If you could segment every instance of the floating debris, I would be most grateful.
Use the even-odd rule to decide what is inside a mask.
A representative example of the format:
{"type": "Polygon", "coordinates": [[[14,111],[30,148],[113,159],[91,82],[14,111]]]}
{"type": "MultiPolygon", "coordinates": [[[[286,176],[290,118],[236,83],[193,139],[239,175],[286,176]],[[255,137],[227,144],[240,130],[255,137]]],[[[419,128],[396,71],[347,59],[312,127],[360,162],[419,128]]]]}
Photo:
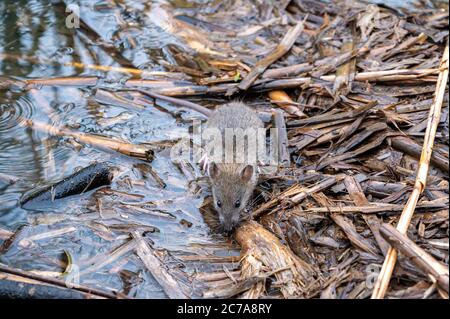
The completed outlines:
{"type": "Polygon", "coordinates": [[[28,192],[21,198],[20,203],[21,206],[27,209],[32,209],[41,205],[46,205],[50,204],[56,200],[75,195],[79,195],[102,186],[108,185],[111,183],[113,176],[113,169],[108,163],[95,163],[78,171],[56,183],[28,192]]]}

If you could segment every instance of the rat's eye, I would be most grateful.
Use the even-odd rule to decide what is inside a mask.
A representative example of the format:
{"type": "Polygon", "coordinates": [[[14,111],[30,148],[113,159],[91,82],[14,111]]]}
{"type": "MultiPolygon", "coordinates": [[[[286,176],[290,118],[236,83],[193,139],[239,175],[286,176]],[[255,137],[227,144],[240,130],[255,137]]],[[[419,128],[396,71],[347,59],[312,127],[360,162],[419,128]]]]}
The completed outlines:
{"type": "Polygon", "coordinates": [[[218,207],[221,207],[222,205],[221,201],[219,200],[218,199],[216,203],[218,207]]]}
{"type": "Polygon", "coordinates": [[[241,204],[240,200],[237,200],[235,203],[235,208],[239,208],[241,204]]]}

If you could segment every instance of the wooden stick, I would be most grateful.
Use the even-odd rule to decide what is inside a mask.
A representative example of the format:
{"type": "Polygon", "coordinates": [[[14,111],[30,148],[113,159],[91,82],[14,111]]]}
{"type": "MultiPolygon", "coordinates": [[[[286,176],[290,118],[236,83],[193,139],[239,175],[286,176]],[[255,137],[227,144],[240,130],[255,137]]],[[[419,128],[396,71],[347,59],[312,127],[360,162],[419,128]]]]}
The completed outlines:
{"type": "Polygon", "coordinates": [[[449,270],[447,266],[441,263],[420,247],[405,235],[401,233],[390,224],[383,223],[380,228],[380,233],[389,243],[393,247],[409,258],[419,268],[434,279],[440,287],[449,293],[449,270]]]}
{"type": "Polygon", "coordinates": [[[18,244],[19,247],[24,248],[31,247],[34,241],[51,238],[57,237],[65,234],[73,232],[77,230],[77,228],[72,226],[68,226],[70,227],[65,227],[41,233],[24,238],[19,241],[18,244]]]}
{"type": "Polygon", "coordinates": [[[423,34],[425,33],[420,33],[418,36],[409,38],[404,41],[390,50],[381,54],[379,58],[383,61],[399,53],[404,51],[417,43],[422,43],[427,39],[427,35],[423,34]]]}
{"type": "Polygon", "coordinates": [[[346,63],[351,60],[364,54],[369,51],[368,43],[358,48],[355,48],[349,52],[345,52],[336,56],[333,54],[315,62],[314,64],[315,70],[311,73],[312,77],[320,78],[323,75],[333,71],[341,65],[346,63]]]}
{"type": "Polygon", "coordinates": [[[319,191],[321,191],[328,188],[332,186],[339,181],[340,181],[346,176],[342,175],[337,175],[333,176],[330,176],[330,177],[311,187],[305,189],[300,193],[291,198],[290,200],[293,204],[297,204],[299,203],[309,195],[319,191]]]}
{"type": "MultiPolygon", "coordinates": [[[[440,119],[441,110],[445,94],[449,71],[449,47],[447,42],[440,65],[440,71],[434,97],[434,102],[430,109],[425,137],[419,166],[413,191],[401,215],[396,229],[401,233],[406,234],[410,222],[420,195],[425,188],[429,165],[437,129],[440,119]]],[[[372,299],[382,299],[387,291],[390,279],[393,272],[397,257],[397,250],[391,246],[386,257],[372,294],[372,299]]]]}
{"type": "MultiPolygon", "coordinates": [[[[331,156],[326,157],[324,160],[316,164],[315,169],[320,170],[331,164],[341,161],[348,160],[346,159],[354,158],[363,153],[367,152],[367,151],[380,145],[384,140],[386,136],[385,132],[381,132],[370,140],[365,142],[363,145],[358,148],[351,151],[345,152],[343,154],[331,156]]],[[[378,123],[378,130],[382,126],[387,125],[384,123],[378,123]]],[[[360,136],[356,135],[354,137],[358,138],[360,136]]]]}
{"type": "MultiPolygon", "coordinates": [[[[187,81],[155,80],[131,79],[125,82],[125,87],[142,88],[146,88],[163,95],[168,96],[182,96],[212,94],[223,94],[229,91],[233,92],[238,89],[238,84],[232,83],[226,83],[212,86],[200,85],[187,81]]],[[[425,75],[433,75],[438,73],[439,69],[421,69],[415,70],[404,69],[400,70],[394,70],[356,73],[354,81],[362,81],[377,82],[392,81],[390,82],[409,80],[417,80],[421,81],[426,78],[425,75]]],[[[296,77],[269,81],[265,79],[252,82],[249,88],[253,91],[262,91],[295,88],[301,85],[310,83],[314,80],[310,77],[296,77]]],[[[319,78],[328,82],[335,82],[336,75],[326,75],[319,78]]],[[[431,80],[436,82],[436,77],[433,76],[431,80]]]]}
{"type": "Polygon", "coordinates": [[[231,271],[225,272],[226,271],[212,272],[206,272],[196,273],[194,277],[196,281],[197,280],[205,282],[212,282],[221,280],[230,279],[230,276],[234,278],[236,278],[240,276],[240,270],[233,270],[235,271],[231,271]]]}
{"type": "Polygon", "coordinates": [[[122,244],[111,251],[101,255],[97,254],[95,259],[92,264],[91,264],[86,268],[80,271],[79,275],[82,276],[93,273],[97,271],[110,264],[112,264],[117,260],[132,251],[137,247],[138,243],[136,240],[133,239],[123,244],[122,244]]]}
{"type": "Polygon", "coordinates": [[[135,99],[132,100],[120,95],[118,93],[102,89],[96,89],[94,99],[101,104],[119,106],[133,109],[137,109],[141,110],[146,108],[145,104],[135,100],[135,99]]]}
{"type": "MultiPolygon", "coordinates": [[[[153,80],[131,79],[124,84],[128,87],[146,87],[151,88],[165,95],[178,96],[195,95],[211,93],[224,93],[228,90],[237,90],[240,84],[228,84],[208,87],[184,81],[185,85],[176,84],[176,81],[164,80],[153,80]]],[[[419,69],[415,70],[403,69],[401,70],[375,71],[373,72],[363,72],[355,74],[355,81],[366,82],[364,81],[375,82],[391,82],[409,80],[429,81],[434,82],[437,77],[427,77],[430,75],[434,75],[438,73],[440,69],[419,69]]],[[[98,77],[56,77],[54,78],[40,78],[23,80],[24,83],[33,86],[66,86],[70,87],[83,86],[94,86],[98,84],[98,77]]],[[[302,78],[292,78],[272,81],[267,83],[258,83],[255,78],[251,83],[247,89],[251,87],[252,90],[260,90],[277,89],[293,87],[313,81],[309,76],[302,78]]],[[[326,75],[319,78],[328,82],[335,82],[336,75],[326,75]]],[[[130,73],[131,68],[121,71],[130,73]]],[[[118,71],[113,69],[110,71],[118,71]]]]}

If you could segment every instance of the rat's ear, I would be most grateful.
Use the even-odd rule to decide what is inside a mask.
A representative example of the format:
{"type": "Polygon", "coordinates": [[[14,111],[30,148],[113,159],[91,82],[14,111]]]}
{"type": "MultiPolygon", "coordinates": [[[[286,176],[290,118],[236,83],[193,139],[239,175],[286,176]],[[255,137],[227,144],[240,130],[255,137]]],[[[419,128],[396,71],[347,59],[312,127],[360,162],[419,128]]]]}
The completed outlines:
{"type": "Polygon", "coordinates": [[[209,176],[213,179],[214,179],[218,176],[219,172],[219,169],[216,163],[215,162],[211,162],[209,165],[209,176]]]}
{"type": "Polygon", "coordinates": [[[249,182],[251,179],[253,175],[253,166],[251,165],[246,165],[242,171],[241,175],[241,179],[245,182],[249,182]]]}

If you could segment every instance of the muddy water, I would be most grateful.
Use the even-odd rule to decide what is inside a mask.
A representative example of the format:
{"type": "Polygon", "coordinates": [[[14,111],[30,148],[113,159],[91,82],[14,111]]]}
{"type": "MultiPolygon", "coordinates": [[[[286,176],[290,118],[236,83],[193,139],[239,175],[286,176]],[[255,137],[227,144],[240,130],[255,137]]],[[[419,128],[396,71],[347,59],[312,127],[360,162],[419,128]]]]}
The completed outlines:
{"type": "MultiPolygon", "coordinates": [[[[165,298],[164,294],[128,245],[130,232],[134,230],[144,231],[155,248],[168,251],[171,257],[166,260],[173,265],[179,263],[183,255],[235,255],[240,252],[230,246],[230,240],[213,231],[201,212],[200,208],[209,194],[197,167],[193,166],[189,175],[170,160],[169,149],[158,151],[153,162],[149,164],[128,157],[106,152],[81,144],[70,138],[53,137],[24,127],[25,120],[30,119],[57,126],[66,125],[74,130],[118,139],[134,144],[176,140],[181,134],[189,132],[192,118],[203,118],[193,111],[181,111],[168,103],[158,102],[158,107],[132,108],[99,103],[95,98],[96,87],[40,87],[24,90],[18,85],[5,90],[0,89],[0,229],[15,232],[17,237],[0,252],[0,262],[16,268],[36,271],[49,276],[59,276],[66,270],[68,255],[81,272],[80,283],[90,286],[121,291],[138,298],[165,298]],[[52,207],[44,210],[23,210],[18,203],[22,195],[31,189],[54,182],[96,161],[107,161],[120,169],[111,186],[56,202],[52,207]],[[165,187],[145,172],[145,165],[150,165],[154,172],[164,181],[165,187]]],[[[114,88],[129,78],[127,74],[74,67],[73,62],[102,65],[117,65],[124,59],[134,66],[148,72],[165,71],[162,62],[177,63],[167,46],[186,47],[172,33],[171,27],[164,24],[164,15],[173,10],[178,14],[188,16],[195,12],[208,16],[227,9],[232,5],[225,1],[146,1],[142,0],[98,1],[79,1],[82,19],[100,38],[94,39],[85,33],[66,27],[65,4],[41,0],[2,0],[0,4],[0,82],[15,79],[45,78],[67,76],[99,76],[102,84],[114,88]],[[114,47],[123,54],[121,59],[112,56],[107,46],[114,47]]],[[[244,27],[252,9],[243,8],[235,21],[229,21],[231,29],[244,27]]],[[[192,262],[185,265],[187,273],[215,268],[208,263],[192,262]]],[[[205,101],[214,105],[221,101],[205,101]]],[[[393,1],[392,6],[404,3],[393,1]]]]}

